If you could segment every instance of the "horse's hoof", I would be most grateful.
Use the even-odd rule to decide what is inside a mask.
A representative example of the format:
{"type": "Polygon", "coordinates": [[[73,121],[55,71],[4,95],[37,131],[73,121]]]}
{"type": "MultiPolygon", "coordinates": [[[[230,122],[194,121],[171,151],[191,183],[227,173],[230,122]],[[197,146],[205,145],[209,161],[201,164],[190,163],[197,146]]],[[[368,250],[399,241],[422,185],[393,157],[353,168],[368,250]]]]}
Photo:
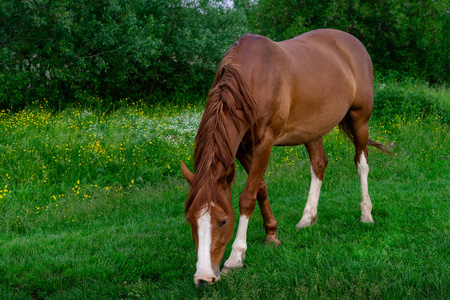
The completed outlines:
{"type": "Polygon", "coordinates": [[[374,222],[371,215],[362,215],[361,218],[360,222],[361,221],[363,223],[375,224],[374,223],[374,222]]]}
{"type": "Polygon", "coordinates": [[[223,276],[229,274],[233,269],[231,268],[223,267],[221,271],[221,276],[223,276]]]}
{"type": "Polygon", "coordinates": [[[224,275],[226,275],[230,273],[235,270],[241,269],[245,266],[242,263],[237,266],[232,268],[224,266],[221,271],[221,276],[224,275]]]}
{"type": "Polygon", "coordinates": [[[306,219],[302,218],[298,223],[297,222],[296,229],[299,230],[303,228],[311,226],[317,223],[317,221],[318,219],[316,215],[315,217],[308,219],[306,219]]]}
{"type": "Polygon", "coordinates": [[[277,247],[281,245],[281,241],[277,238],[272,236],[266,236],[266,238],[264,240],[264,244],[266,245],[273,244],[274,247],[277,247]]]}

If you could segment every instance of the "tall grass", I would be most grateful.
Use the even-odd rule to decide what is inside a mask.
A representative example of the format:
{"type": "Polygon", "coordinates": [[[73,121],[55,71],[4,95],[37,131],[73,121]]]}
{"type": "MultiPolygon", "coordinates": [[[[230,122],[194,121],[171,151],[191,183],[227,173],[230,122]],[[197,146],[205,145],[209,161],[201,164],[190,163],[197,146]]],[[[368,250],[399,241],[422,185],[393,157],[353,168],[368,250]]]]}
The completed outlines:
{"type": "MultiPolygon", "coordinates": [[[[177,107],[148,107],[141,103],[130,107],[121,109],[108,115],[87,109],[72,109],[53,113],[43,107],[25,110],[14,114],[4,111],[0,113],[0,160],[1,164],[0,187],[5,188],[0,191],[0,206],[5,213],[0,216],[1,227],[0,231],[17,230],[22,231],[31,228],[44,219],[48,220],[49,211],[56,213],[61,209],[60,202],[67,198],[78,202],[88,200],[96,193],[105,192],[121,194],[126,190],[136,185],[155,184],[165,179],[177,171],[180,158],[190,162],[192,153],[192,142],[201,116],[200,109],[190,106],[182,109],[177,107]]],[[[68,222],[75,222],[75,216],[63,213],[68,222]]]]}
{"type": "MultiPolygon", "coordinates": [[[[251,218],[248,235],[248,248],[244,269],[226,275],[214,288],[196,289],[193,283],[196,253],[183,212],[187,186],[179,171],[179,159],[192,163],[193,141],[201,115],[201,106],[169,107],[149,107],[141,102],[106,114],[97,109],[80,108],[54,112],[44,107],[31,108],[14,114],[7,111],[0,112],[0,264],[0,298],[43,299],[109,299],[250,298],[309,299],[348,298],[424,298],[445,299],[450,296],[449,228],[450,170],[448,111],[449,89],[433,90],[426,86],[417,86],[419,97],[442,103],[443,111],[423,110],[420,106],[402,111],[416,87],[395,80],[382,82],[376,88],[378,102],[389,101],[388,90],[396,93],[396,110],[376,111],[370,125],[370,137],[393,146],[394,158],[372,150],[370,154],[369,190],[374,206],[373,213],[375,225],[359,224],[359,182],[353,161],[354,147],[335,129],[323,139],[329,160],[319,205],[319,223],[312,227],[296,232],[295,225],[301,217],[309,187],[309,161],[304,147],[275,147],[265,176],[274,213],[278,221],[281,248],[262,246],[264,234],[261,215],[258,208],[251,218]]],[[[237,215],[237,200],[247,177],[242,167],[237,168],[237,178],[232,190],[237,215]]],[[[229,244],[225,256],[232,250],[229,244]]]]}
{"type": "Polygon", "coordinates": [[[399,115],[408,118],[434,116],[438,116],[442,118],[444,123],[450,123],[450,90],[448,86],[444,85],[432,88],[425,82],[417,80],[413,78],[405,78],[399,81],[397,74],[394,73],[389,76],[377,80],[375,87],[375,95],[374,118],[383,120],[388,120],[394,116],[399,115]]]}

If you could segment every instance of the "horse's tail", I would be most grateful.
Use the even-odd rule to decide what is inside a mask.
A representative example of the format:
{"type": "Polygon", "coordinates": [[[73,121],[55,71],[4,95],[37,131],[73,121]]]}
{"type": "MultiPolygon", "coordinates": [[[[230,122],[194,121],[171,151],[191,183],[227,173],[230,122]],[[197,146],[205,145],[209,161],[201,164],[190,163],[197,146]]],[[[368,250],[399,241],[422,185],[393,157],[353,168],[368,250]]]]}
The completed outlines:
{"type": "MultiPolygon", "coordinates": [[[[354,137],[353,128],[351,125],[351,117],[347,114],[343,120],[339,123],[339,128],[343,134],[347,136],[351,141],[353,144],[354,142],[354,137]]],[[[393,155],[389,147],[382,143],[377,142],[369,138],[368,141],[368,145],[373,147],[387,154],[392,155],[393,155]]]]}

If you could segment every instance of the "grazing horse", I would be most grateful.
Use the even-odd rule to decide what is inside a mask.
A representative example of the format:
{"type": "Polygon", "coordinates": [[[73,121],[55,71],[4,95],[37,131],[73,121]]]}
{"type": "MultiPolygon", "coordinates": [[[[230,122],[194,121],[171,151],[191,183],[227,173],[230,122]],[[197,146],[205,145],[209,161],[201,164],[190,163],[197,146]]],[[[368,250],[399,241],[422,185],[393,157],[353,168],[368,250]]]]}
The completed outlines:
{"type": "Polygon", "coordinates": [[[374,223],[371,214],[372,204],[369,197],[367,180],[369,171],[367,144],[387,152],[383,145],[368,138],[368,122],[372,112],[374,95],[372,62],[366,49],[355,37],[337,30],[322,29],[306,33],[286,41],[274,42],[265,37],[248,34],[240,38],[226,53],[217,70],[195,141],[194,174],[181,162],[182,172],[190,187],[185,206],[185,214],[192,227],[192,234],[197,250],[197,269],[193,279],[197,286],[214,283],[220,280],[220,266],[226,246],[231,240],[234,230],[234,213],[231,201],[231,186],[235,173],[234,161],[236,157],[248,173],[248,178],[239,200],[240,217],[237,233],[229,259],[225,262],[222,272],[242,267],[246,249],[246,236],[249,219],[255,208],[257,201],[261,209],[265,231],[265,243],[280,244],[277,234],[277,222],[273,215],[263,177],[268,164],[272,146],[305,145],[310,158],[311,184],[306,206],[297,228],[309,226],[317,222],[317,207],[322,182],[327,162],[322,137],[338,125],[355,145],[355,161],[361,184],[361,222],[374,223]]]}

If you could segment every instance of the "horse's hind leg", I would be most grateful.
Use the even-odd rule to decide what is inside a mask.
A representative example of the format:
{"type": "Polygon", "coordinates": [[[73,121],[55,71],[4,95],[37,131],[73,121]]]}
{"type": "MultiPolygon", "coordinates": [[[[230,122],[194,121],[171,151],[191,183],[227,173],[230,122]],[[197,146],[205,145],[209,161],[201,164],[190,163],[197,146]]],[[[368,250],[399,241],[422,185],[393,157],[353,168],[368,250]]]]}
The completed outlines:
{"type": "Polygon", "coordinates": [[[362,215],[361,216],[361,222],[368,223],[374,223],[371,213],[372,208],[372,204],[369,196],[368,189],[368,176],[369,172],[368,157],[367,142],[368,144],[368,122],[361,123],[353,122],[355,152],[354,159],[360,180],[361,190],[361,201],[360,206],[362,215]]]}
{"type": "Polygon", "coordinates": [[[369,166],[367,162],[367,154],[362,153],[359,158],[355,157],[355,163],[356,163],[361,185],[361,196],[362,194],[360,206],[361,210],[361,222],[366,223],[374,223],[371,213],[372,208],[372,204],[369,196],[368,189],[368,180],[369,166]]]}
{"type": "Polygon", "coordinates": [[[360,205],[361,211],[361,222],[368,223],[374,223],[371,213],[372,208],[372,204],[369,196],[368,189],[368,176],[369,172],[367,144],[369,139],[368,126],[368,120],[360,122],[353,120],[357,118],[356,111],[350,111],[349,118],[349,125],[355,148],[355,155],[354,159],[360,180],[361,190],[361,201],[360,205]]]}
{"type": "Polygon", "coordinates": [[[303,214],[302,218],[295,227],[298,229],[305,227],[310,226],[316,223],[318,218],[317,215],[317,210],[321,187],[325,172],[325,169],[328,161],[323,147],[323,142],[322,137],[309,143],[305,144],[307,150],[310,157],[311,183],[307,201],[303,214]]]}

